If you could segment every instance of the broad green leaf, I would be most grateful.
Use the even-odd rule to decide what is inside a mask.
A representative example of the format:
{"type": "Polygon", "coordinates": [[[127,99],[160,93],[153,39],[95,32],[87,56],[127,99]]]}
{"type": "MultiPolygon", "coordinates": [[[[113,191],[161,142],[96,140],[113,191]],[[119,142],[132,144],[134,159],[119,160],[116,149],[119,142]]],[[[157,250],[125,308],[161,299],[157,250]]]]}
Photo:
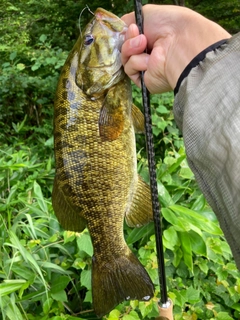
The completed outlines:
{"type": "Polygon", "coordinates": [[[186,218],[186,220],[191,222],[194,225],[200,229],[212,234],[217,235],[222,235],[222,231],[219,226],[215,223],[207,219],[200,214],[192,210],[182,206],[177,205],[173,205],[169,207],[169,208],[181,216],[186,218]]]}
{"type": "Polygon", "coordinates": [[[14,51],[10,54],[10,58],[9,56],[10,60],[14,60],[17,56],[17,52],[15,51],[14,51]]]}
{"type": "Polygon", "coordinates": [[[54,301],[52,298],[48,298],[45,302],[44,300],[43,306],[43,310],[44,314],[49,314],[49,312],[54,301]]]}
{"type": "Polygon", "coordinates": [[[129,235],[126,240],[127,240],[127,244],[129,245],[136,242],[141,239],[147,234],[151,235],[154,234],[154,224],[152,223],[150,223],[146,225],[139,228],[134,228],[129,235]]]}
{"type": "Polygon", "coordinates": [[[162,184],[159,180],[157,184],[158,190],[158,194],[160,201],[162,205],[162,206],[167,207],[174,204],[174,203],[169,193],[163,184],[162,184]]]}
{"type": "Polygon", "coordinates": [[[227,312],[220,312],[217,314],[217,318],[215,319],[220,320],[234,320],[234,318],[230,317],[227,312]]]}
{"type": "Polygon", "coordinates": [[[186,291],[186,297],[188,302],[192,304],[199,302],[200,298],[200,291],[198,289],[194,289],[191,285],[186,291]]]}
{"type": "Polygon", "coordinates": [[[107,318],[109,320],[114,320],[119,319],[121,314],[119,310],[115,309],[113,310],[112,310],[107,318]]]}
{"type": "Polygon", "coordinates": [[[179,264],[183,256],[182,249],[180,248],[176,249],[174,251],[174,256],[173,263],[174,267],[178,267],[179,264]]]}
{"type": "Polygon", "coordinates": [[[92,291],[90,290],[88,291],[87,291],[84,301],[85,302],[93,303],[92,302],[92,291]]]}
{"type": "Polygon", "coordinates": [[[81,274],[80,281],[82,286],[85,286],[89,291],[91,288],[91,271],[90,269],[88,270],[83,270],[81,274]]]}
{"type": "Polygon", "coordinates": [[[201,193],[201,195],[197,197],[197,198],[193,204],[191,208],[193,210],[194,210],[198,211],[203,210],[206,205],[206,201],[204,196],[201,193]]]}
{"type": "Polygon", "coordinates": [[[174,246],[179,244],[179,240],[178,235],[175,229],[176,228],[172,226],[168,228],[169,229],[164,230],[163,234],[165,238],[168,242],[172,242],[170,243],[174,246]]]}
{"type": "Polygon", "coordinates": [[[176,171],[180,166],[180,165],[182,162],[186,157],[186,155],[182,155],[184,156],[181,156],[177,158],[176,159],[174,163],[170,165],[166,171],[161,174],[158,178],[160,179],[167,173],[172,173],[176,171]]]}
{"type": "Polygon", "coordinates": [[[66,276],[59,276],[61,277],[56,277],[54,281],[52,282],[51,289],[51,293],[56,293],[60,291],[65,289],[70,281],[70,278],[66,276]]]}
{"type": "Polygon", "coordinates": [[[179,176],[185,179],[192,179],[194,177],[193,173],[190,168],[186,167],[183,167],[180,169],[179,176]]]}
{"type": "Polygon", "coordinates": [[[183,223],[177,216],[173,211],[168,208],[162,208],[162,214],[165,219],[174,226],[176,231],[187,231],[188,229],[187,227],[186,229],[186,224],[183,223]]]}
{"type": "Polygon", "coordinates": [[[183,255],[183,258],[186,265],[192,272],[193,270],[192,251],[192,248],[190,238],[187,232],[178,232],[178,234],[180,238],[183,255]]]}
{"type": "Polygon", "coordinates": [[[51,296],[54,300],[64,302],[68,301],[66,293],[64,290],[62,290],[60,291],[55,293],[51,293],[51,296]]]}
{"type": "Polygon", "coordinates": [[[69,230],[65,231],[64,231],[63,235],[64,239],[64,244],[68,243],[69,242],[73,242],[71,241],[75,240],[76,236],[76,233],[72,231],[67,231],[69,230]]]}
{"type": "Polygon", "coordinates": [[[188,232],[190,239],[193,252],[200,255],[205,256],[207,255],[206,245],[202,237],[197,233],[193,231],[188,232]]]}
{"type": "Polygon", "coordinates": [[[231,307],[236,310],[240,312],[240,303],[234,303],[231,307]]]}
{"type": "Polygon", "coordinates": [[[174,226],[172,226],[165,230],[164,229],[163,236],[163,243],[164,247],[165,247],[173,251],[174,251],[175,247],[175,246],[180,245],[180,244],[177,233],[174,226]]]}
{"type": "Polygon", "coordinates": [[[41,42],[45,42],[47,38],[48,37],[44,34],[42,34],[39,39],[41,42]]]}
{"type": "Polygon", "coordinates": [[[16,66],[17,69],[21,71],[25,69],[26,66],[22,63],[18,63],[16,66]]]}
{"type": "Polygon", "coordinates": [[[130,313],[126,315],[125,315],[121,318],[124,320],[138,320],[140,319],[136,311],[130,311],[130,313]]]}
{"type": "Polygon", "coordinates": [[[77,238],[77,244],[79,249],[85,252],[90,256],[94,255],[93,254],[93,248],[90,236],[88,233],[84,232],[80,234],[79,234],[77,238]]]}
{"type": "Polygon", "coordinates": [[[209,269],[208,264],[208,260],[201,259],[198,263],[199,268],[206,274],[207,274],[209,269]]]}

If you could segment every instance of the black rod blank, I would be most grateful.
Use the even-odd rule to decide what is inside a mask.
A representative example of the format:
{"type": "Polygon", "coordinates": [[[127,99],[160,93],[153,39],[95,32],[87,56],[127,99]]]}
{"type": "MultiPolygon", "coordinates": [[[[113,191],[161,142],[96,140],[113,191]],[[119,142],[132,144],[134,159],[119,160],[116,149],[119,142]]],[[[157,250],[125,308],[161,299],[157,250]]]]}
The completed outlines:
{"type": "MultiPolygon", "coordinates": [[[[162,236],[162,226],[160,212],[160,205],[158,199],[158,194],[156,174],[155,156],[153,139],[152,128],[151,114],[150,103],[150,96],[149,92],[144,83],[144,73],[142,70],[141,75],[141,79],[142,97],[144,112],[145,124],[146,142],[146,146],[148,157],[148,162],[150,179],[150,183],[152,202],[153,217],[155,229],[156,245],[157,256],[158,264],[158,271],[160,287],[160,300],[162,304],[166,304],[168,302],[167,291],[167,287],[165,269],[162,236]]],[[[139,32],[143,34],[143,24],[142,5],[141,0],[134,0],[135,10],[136,23],[139,29],[139,32]]]]}

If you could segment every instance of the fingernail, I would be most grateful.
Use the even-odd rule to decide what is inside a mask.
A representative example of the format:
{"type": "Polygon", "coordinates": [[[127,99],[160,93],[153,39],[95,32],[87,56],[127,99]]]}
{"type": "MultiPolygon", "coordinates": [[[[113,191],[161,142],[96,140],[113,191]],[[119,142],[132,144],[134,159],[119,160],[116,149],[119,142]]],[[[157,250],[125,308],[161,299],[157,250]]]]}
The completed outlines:
{"type": "Polygon", "coordinates": [[[138,47],[140,45],[141,41],[141,37],[140,36],[130,39],[130,46],[133,48],[138,47]]]}

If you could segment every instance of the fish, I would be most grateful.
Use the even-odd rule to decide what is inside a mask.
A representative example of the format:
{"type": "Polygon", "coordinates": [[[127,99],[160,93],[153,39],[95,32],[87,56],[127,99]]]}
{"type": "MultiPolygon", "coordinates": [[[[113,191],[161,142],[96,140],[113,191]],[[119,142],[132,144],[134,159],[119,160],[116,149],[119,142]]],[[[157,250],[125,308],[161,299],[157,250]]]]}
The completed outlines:
{"type": "Polygon", "coordinates": [[[147,272],[127,245],[123,235],[124,218],[130,227],[140,227],[153,219],[152,214],[151,195],[149,185],[142,180],[137,172],[137,164],[135,138],[135,132],[144,132],[144,118],[142,113],[132,102],[131,81],[125,74],[121,61],[120,52],[127,26],[120,18],[102,8],[98,8],[80,36],[69,55],[64,65],[58,82],[54,107],[54,143],[56,170],[52,195],[52,202],[54,211],[63,229],[80,232],[87,227],[93,244],[92,271],[92,289],[93,307],[97,316],[101,317],[111,311],[115,306],[124,301],[130,299],[147,301],[153,297],[154,291],[154,286],[147,272]]]}

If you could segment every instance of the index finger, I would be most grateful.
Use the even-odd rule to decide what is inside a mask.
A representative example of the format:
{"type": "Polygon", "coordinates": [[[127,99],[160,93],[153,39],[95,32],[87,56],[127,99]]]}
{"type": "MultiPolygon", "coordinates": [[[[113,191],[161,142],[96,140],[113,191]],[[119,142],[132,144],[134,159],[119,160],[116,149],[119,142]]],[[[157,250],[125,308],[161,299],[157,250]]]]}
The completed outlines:
{"type": "Polygon", "coordinates": [[[122,20],[129,26],[131,24],[136,23],[135,19],[135,15],[134,12],[133,12],[126,14],[121,17],[122,20]]]}

